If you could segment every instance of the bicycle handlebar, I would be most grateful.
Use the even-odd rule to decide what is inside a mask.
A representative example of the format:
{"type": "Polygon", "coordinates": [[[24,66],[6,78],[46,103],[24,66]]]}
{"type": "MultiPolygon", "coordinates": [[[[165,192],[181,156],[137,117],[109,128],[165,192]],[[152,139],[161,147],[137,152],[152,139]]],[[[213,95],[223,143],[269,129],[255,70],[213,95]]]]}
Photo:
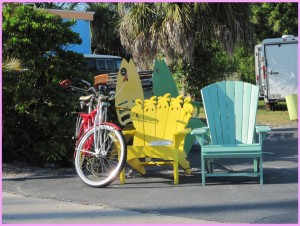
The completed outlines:
{"type": "Polygon", "coordinates": [[[115,92],[113,91],[110,92],[108,96],[103,95],[104,90],[101,89],[103,89],[102,87],[104,86],[99,86],[99,91],[95,91],[97,90],[87,81],[82,79],[79,79],[85,84],[89,86],[89,88],[87,89],[83,89],[72,85],[72,81],[67,79],[60,82],[60,86],[65,89],[72,88],[78,90],[80,90],[84,92],[92,92],[97,97],[101,97],[101,100],[107,100],[109,101],[115,99],[115,92]]]}
{"type": "Polygon", "coordinates": [[[80,81],[84,83],[90,87],[92,86],[89,82],[83,79],[80,79],[80,81]]]}

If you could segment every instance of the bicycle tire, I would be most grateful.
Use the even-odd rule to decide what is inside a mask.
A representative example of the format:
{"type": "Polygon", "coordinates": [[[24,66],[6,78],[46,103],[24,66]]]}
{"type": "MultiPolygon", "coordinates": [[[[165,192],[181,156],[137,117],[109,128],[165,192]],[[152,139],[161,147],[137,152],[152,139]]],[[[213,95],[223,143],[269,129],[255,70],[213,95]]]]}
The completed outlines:
{"type": "Polygon", "coordinates": [[[123,168],[126,162],[127,154],[127,147],[124,136],[118,128],[112,124],[102,124],[93,128],[88,131],[83,135],[76,148],[75,165],[76,170],[78,175],[82,181],[92,187],[103,187],[107,186],[113,182],[119,175],[123,168]],[[95,135],[101,138],[95,138],[95,135]],[[96,146],[99,145],[99,148],[96,146]]]}

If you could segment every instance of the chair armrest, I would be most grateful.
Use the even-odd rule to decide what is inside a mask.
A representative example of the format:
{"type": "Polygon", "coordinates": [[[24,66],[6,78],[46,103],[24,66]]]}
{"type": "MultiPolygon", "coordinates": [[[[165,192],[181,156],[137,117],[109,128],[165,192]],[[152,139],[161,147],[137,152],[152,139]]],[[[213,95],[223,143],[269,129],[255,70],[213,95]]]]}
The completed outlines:
{"type": "Polygon", "coordinates": [[[127,144],[133,137],[136,132],[136,130],[123,130],[122,133],[123,134],[126,141],[127,144]]]}
{"type": "Polygon", "coordinates": [[[209,130],[209,128],[207,127],[200,127],[202,128],[197,128],[192,130],[191,134],[194,135],[201,135],[201,136],[206,134],[209,130]]]}
{"type": "Polygon", "coordinates": [[[255,126],[256,132],[259,133],[266,133],[271,131],[271,130],[269,126],[255,126]]]}
{"type": "Polygon", "coordinates": [[[261,146],[262,144],[262,143],[266,136],[266,133],[271,131],[270,127],[268,126],[255,126],[256,132],[257,133],[259,134],[259,142],[261,146]]]}
{"type": "Polygon", "coordinates": [[[190,133],[191,131],[191,129],[189,128],[185,128],[187,129],[179,130],[174,132],[173,137],[174,143],[173,143],[176,148],[176,149],[180,147],[182,145],[183,147],[185,135],[190,133]]]}
{"type": "Polygon", "coordinates": [[[206,141],[207,140],[203,137],[208,133],[209,129],[208,127],[203,127],[201,128],[197,128],[192,130],[191,134],[194,135],[195,135],[196,138],[200,145],[203,146],[206,141]]]}
{"type": "Polygon", "coordinates": [[[185,128],[187,129],[180,130],[175,132],[174,134],[175,136],[188,134],[189,132],[190,134],[191,130],[190,128],[185,128]]]}

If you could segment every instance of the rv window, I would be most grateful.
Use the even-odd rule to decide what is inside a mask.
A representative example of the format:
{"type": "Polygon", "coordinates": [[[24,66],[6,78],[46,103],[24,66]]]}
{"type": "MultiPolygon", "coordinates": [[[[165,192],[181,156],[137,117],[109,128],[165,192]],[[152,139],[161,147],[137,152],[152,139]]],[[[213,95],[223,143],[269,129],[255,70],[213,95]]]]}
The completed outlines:
{"type": "Polygon", "coordinates": [[[97,64],[98,70],[106,70],[105,60],[97,60],[97,64]]]}
{"type": "Polygon", "coordinates": [[[106,66],[107,68],[105,69],[110,70],[114,70],[115,69],[113,60],[106,60],[106,66]]]}

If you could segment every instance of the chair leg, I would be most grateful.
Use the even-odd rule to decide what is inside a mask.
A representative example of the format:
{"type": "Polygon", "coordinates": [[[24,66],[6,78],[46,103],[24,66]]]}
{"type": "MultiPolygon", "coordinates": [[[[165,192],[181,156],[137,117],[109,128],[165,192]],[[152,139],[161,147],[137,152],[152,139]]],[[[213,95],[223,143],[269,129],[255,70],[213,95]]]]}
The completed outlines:
{"type": "Polygon", "coordinates": [[[260,185],[263,185],[263,161],[262,157],[258,160],[260,160],[259,163],[260,178],[260,185]]]}
{"type": "Polygon", "coordinates": [[[179,155],[179,158],[178,162],[179,166],[180,166],[185,170],[185,174],[188,175],[192,174],[191,173],[190,165],[185,156],[181,155],[179,155]]]}
{"type": "Polygon", "coordinates": [[[213,159],[206,159],[205,161],[207,172],[212,173],[213,173],[214,170],[213,159]]]}
{"type": "Polygon", "coordinates": [[[202,175],[202,186],[205,186],[205,164],[206,162],[203,156],[201,156],[201,167],[202,173],[201,171],[202,175]]]}
{"type": "Polygon", "coordinates": [[[135,158],[128,160],[127,158],[127,163],[134,169],[138,171],[140,174],[145,175],[146,173],[144,166],[142,166],[140,161],[138,160],[140,159],[135,158]]]}
{"type": "Polygon", "coordinates": [[[119,178],[120,176],[120,184],[123,184],[121,185],[125,184],[125,166],[121,172],[119,178]]]}
{"type": "Polygon", "coordinates": [[[187,162],[189,164],[183,164],[183,166],[180,162],[178,163],[181,168],[185,171],[185,175],[190,175],[191,173],[191,171],[189,163],[187,162]]]}
{"type": "Polygon", "coordinates": [[[253,168],[254,172],[259,172],[259,165],[260,163],[259,158],[254,158],[253,161],[253,168]]]}
{"type": "Polygon", "coordinates": [[[175,160],[173,163],[174,178],[174,184],[178,184],[179,182],[178,167],[178,162],[175,160]]]}

